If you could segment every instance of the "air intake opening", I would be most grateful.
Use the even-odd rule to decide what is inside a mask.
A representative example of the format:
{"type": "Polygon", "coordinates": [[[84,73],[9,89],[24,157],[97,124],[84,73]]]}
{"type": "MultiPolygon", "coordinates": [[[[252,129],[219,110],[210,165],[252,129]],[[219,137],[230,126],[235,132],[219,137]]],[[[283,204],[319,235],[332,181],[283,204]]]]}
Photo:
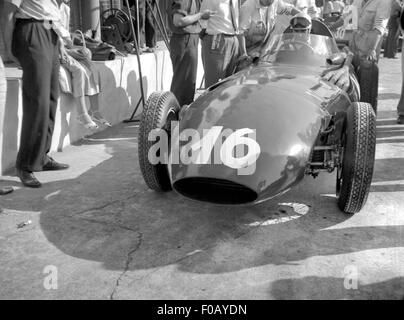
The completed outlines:
{"type": "Polygon", "coordinates": [[[209,178],[187,178],[176,181],[173,186],[175,190],[186,197],[196,200],[220,204],[243,204],[252,202],[257,199],[257,194],[252,190],[240,184],[225,180],[209,178]]]}

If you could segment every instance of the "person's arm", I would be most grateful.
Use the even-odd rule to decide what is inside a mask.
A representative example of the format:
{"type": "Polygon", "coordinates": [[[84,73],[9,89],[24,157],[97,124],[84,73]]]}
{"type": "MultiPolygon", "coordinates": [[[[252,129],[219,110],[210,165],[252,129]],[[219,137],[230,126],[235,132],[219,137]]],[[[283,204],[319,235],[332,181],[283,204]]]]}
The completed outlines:
{"type": "Polygon", "coordinates": [[[2,15],[2,23],[3,37],[5,48],[5,61],[9,61],[18,62],[12,53],[12,41],[15,22],[14,16],[18,8],[16,5],[11,3],[7,1],[4,1],[4,5],[2,15]]]}
{"type": "Polygon", "coordinates": [[[179,13],[175,13],[174,12],[173,21],[174,26],[182,28],[183,27],[187,27],[185,26],[191,25],[200,20],[208,20],[211,16],[215,14],[215,12],[210,10],[203,10],[205,11],[201,12],[191,15],[186,15],[179,13]]]}
{"type": "Polygon", "coordinates": [[[255,2],[254,0],[248,0],[243,3],[243,4],[240,9],[239,15],[240,27],[240,34],[238,35],[239,45],[239,59],[243,60],[249,58],[246,47],[246,40],[245,38],[251,24],[251,17],[253,13],[255,2]]]}
{"type": "Polygon", "coordinates": [[[390,15],[391,6],[389,2],[383,1],[379,7],[377,8],[374,22],[374,26],[373,30],[369,31],[367,39],[368,45],[369,50],[366,58],[369,60],[377,60],[376,54],[378,46],[387,27],[387,25],[390,15]]]}
{"type": "Polygon", "coordinates": [[[301,11],[294,6],[294,5],[287,3],[286,4],[283,0],[279,0],[278,2],[277,13],[278,14],[292,15],[293,16],[301,12],[301,11]]]}

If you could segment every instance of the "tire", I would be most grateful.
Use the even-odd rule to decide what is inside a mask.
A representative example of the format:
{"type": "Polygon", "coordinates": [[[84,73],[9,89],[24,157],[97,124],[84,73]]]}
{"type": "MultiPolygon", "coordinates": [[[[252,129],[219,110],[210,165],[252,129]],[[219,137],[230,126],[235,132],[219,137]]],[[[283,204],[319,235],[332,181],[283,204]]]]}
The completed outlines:
{"type": "Polygon", "coordinates": [[[379,70],[378,66],[376,62],[366,61],[361,61],[358,70],[358,77],[360,88],[361,93],[361,97],[360,101],[362,102],[369,103],[372,107],[376,115],[377,113],[377,106],[378,88],[379,70]]]}
{"type": "Polygon", "coordinates": [[[357,102],[348,107],[345,129],[342,141],[343,145],[341,150],[342,156],[341,164],[338,169],[337,178],[337,189],[338,205],[340,209],[346,213],[354,214],[360,211],[364,205],[367,199],[372,179],[375,159],[376,139],[376,117],[372,108],[368,103],[357,102]]]}
{"type": "Polygon", "coordinates": [[[169,138],[170,136],[171,121],[178,120],[179,104],[173,93],[169,92],[155,92],[151,94],[146,103],[143,110],[140,121],[138,139],[138,155],[141,172],[144,180],[149,188],[156,191],[168,191],[172,189],[171,183],[168,172],[167,164],[157,163],[159,164],[151,164],[148,158],[149,149],[158,141],[149,141],[148,138],[150,131],[157,129],[163,129],[167,131],[169,138]]]}

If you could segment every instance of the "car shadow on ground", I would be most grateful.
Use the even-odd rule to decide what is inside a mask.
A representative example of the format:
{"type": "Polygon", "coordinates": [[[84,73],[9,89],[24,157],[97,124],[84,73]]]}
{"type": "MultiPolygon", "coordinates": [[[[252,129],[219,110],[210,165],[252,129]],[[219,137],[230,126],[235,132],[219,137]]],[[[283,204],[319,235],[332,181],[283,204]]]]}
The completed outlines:
{"type": "MultiPolygon", "coordinates": [[[[403,226],[343,228],[332,230],[328,229],[344,222],[351,217],[338,210],[335,199],[335,174],[325,174],[314,180],[309,177],[287,194],[254,207],[223,207],[190,201],[172,192],[161,194],[148,190],[141,176],[137,158],[137,128],[129,123],[95,135],[90,139],[80,142],[87,147],[103,145],[108,157],[74,179],[48,182],[39,190],[20,189],[8,196],[7,209],[17,211],[33,211],[39,214],[39,225],[47,240],[65,254],[81,259],[101,262],[103,267],[109,270],[141,270],[176,264],[181,271],[196,273],[220,273],[234,271],[266,265],[296,264],[300,260],[315,256],[342,254],[372,249],[404,246],[403,226]]],[[[40,244],[34,243],[35,250],[47,250],[48,243],[40,244]]]]}

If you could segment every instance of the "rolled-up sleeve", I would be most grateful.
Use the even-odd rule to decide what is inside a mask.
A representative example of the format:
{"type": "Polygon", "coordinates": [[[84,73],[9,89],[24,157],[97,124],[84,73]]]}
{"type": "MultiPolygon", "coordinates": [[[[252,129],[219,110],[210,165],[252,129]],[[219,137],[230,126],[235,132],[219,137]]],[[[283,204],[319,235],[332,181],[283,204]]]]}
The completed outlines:
{"type": "Polygon", "coordinates": [[[376,11],[375,19],[374,24],[374,29],[375,29],[379,30],[383,35],[386,30],[387,26],[390,15],[392,3],[391,0],[379,0],[379,5],[376,11]]]}
{"type": "Polygon", "coordinates": [[[292,14],[292,10],[294,7],[292,4],[286,3],[282,0],[275,0],[277,6],[277,10],[276,13],[279,14],[291,15],[292,14]]]}

